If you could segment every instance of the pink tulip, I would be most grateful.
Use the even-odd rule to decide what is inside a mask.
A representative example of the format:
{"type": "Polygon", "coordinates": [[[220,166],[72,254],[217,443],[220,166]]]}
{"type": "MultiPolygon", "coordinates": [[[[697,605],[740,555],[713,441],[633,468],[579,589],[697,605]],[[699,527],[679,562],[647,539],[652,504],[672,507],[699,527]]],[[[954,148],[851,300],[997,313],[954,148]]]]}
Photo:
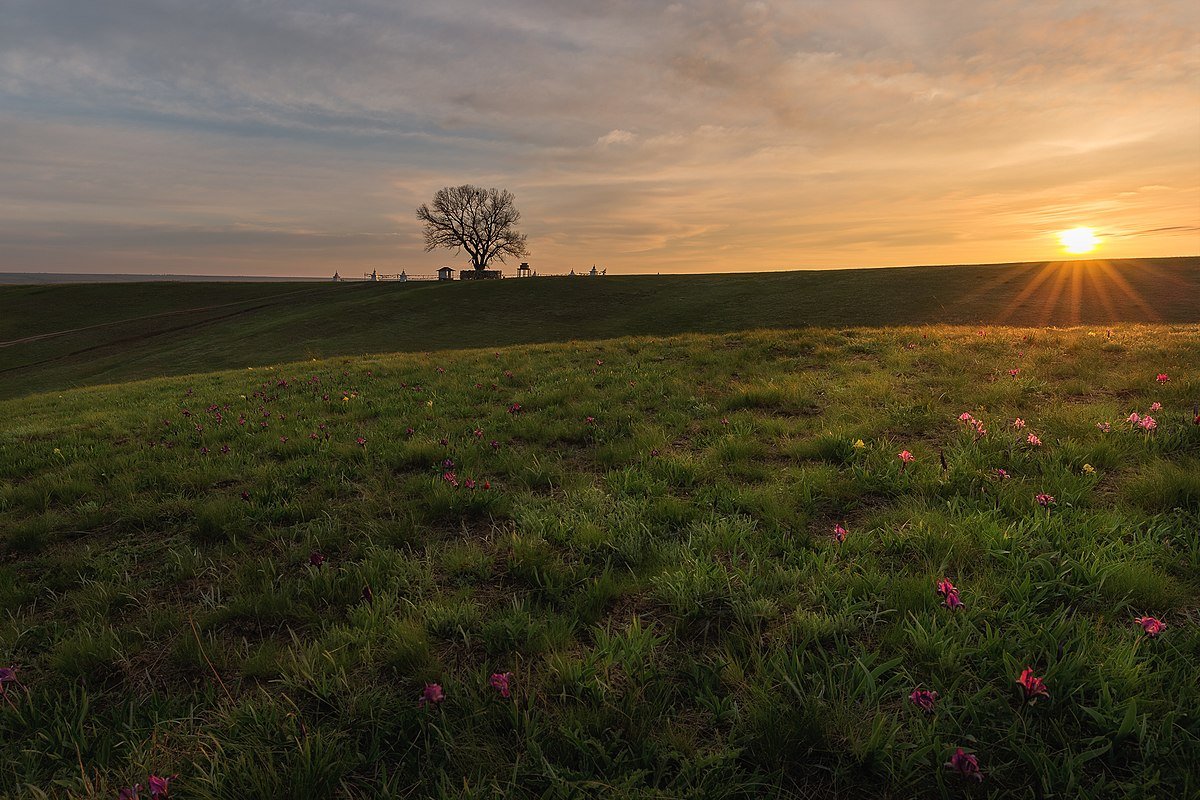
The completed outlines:
{"type": "Polygon", "coordinates": [[[1135,618],[1134,622],[1141,626],[1147,635],[1151,637],[1155,637],[1161,633],[1166,627],[1166,623],[1154,617],[1148,616],[1135,618]]]}
{"type": "Polygon", "coordinates": [[[983,778],[976,755],[966,753],[960,746],[944,766],[965,778],[981,782],[983,778]]]}
{"type": "Polygon", "coordinates": [[[1022,672],[1015,682],[1022,687],[1025,700],[1030,703],[1034,703],[1040,697],[1050,698],[1044,680],[1034,675],[1032,669],[1027,667],[1022,672]]]}

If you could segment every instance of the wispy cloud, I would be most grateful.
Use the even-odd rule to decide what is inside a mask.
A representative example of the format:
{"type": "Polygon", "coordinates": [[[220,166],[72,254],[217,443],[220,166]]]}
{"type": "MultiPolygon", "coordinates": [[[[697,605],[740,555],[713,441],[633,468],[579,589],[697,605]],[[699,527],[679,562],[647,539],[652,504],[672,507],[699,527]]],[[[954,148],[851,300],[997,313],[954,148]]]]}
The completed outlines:
{"type": "Polygon", "coordinates": [[[999,0],[949,6],[934,0],[818,2],[496,0],[392,3],[375,0],[232,0],[216,5],[167,0],[0,0],[0,269],[114,270],[123,264],[149,271],[328,273],[345,265],[386,263],[422,269],[444,258],[422,253],[412,209],[443,185],[466,182],[509,187],[517,194],[538,266],[553,272],[599,261],[618,272],[1036,259],[1054,255],[1056,228],[1085,223],[1109,234],[1108,256],[1200,253],[1200,86],[1200,10],[1191,2],[1039,2],[999,0]]]}

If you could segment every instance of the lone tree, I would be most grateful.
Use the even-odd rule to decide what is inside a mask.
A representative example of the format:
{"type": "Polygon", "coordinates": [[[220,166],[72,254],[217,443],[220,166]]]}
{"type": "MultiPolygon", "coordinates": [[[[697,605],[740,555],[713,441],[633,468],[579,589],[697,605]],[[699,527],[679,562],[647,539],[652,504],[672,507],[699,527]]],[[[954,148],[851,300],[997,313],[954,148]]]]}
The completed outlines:
{"type": "Polygon", "coordinates": [[[486,189],[470,185],[443,188],[437,192],[431,205],[423,204],[416,211],[417,218],[425,224],[424,230],[425,250],[428,252],[440,247],[466,251],[476,271],[483,271],[494,257],[503,263],[507,256],[520,257],[528,255],[525,235],[514,229],[520,220],[520,213],[514,205],[514,196],[506,190],[486,189]]]}

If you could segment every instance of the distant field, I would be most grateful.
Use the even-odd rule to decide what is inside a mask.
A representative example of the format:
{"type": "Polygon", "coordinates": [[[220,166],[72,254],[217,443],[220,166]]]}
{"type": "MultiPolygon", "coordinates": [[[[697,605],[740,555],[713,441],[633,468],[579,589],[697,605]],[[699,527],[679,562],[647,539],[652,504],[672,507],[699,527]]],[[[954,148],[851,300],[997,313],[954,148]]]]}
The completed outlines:
{"type": "Polygon", "coordinates": [[[515,279],[485,284],[198,284],[194,283],[0,286],[0,343],[19,341],[0,347],[0,398],[83,385],[335,355],[424,351],[611,338],[627,335],[664,335],[823,326],[884,326],[944,323],[1028,325],[1060,325],[1200,321],[1200,258],[1163,259],[725,275],[515,279]]]}
{"type": "MultiPolygon", "coordinates": [[[[109,797],[150,773],[176,775],[175,798],[757,798],[1197,798],[1200,785],[1200,427],[1191,416],[1200,392],[1200,324],[1055,330],[937,326],[690,335],[313,361],[62,392],[0,402],[0,669],[0,751],[0,797],[109,797]],[[944,767],[959,747],[979,761],[980,783],[944,767]],[[914,690],[937,692],[927,714],[911,700],[914,690]],[[1157,637],[1145,632],[1143,616],[1167,623],[1157,637]]],[[[392,331],[379,350],[416,335],[447,345],[630,327],[718,325],[900,313],[911,284],[823,307],[783,275],[772,295],[755,279],[559,282],[452,287],[331,287],[238,323],[244,340],[217,324],[174,341],[174,357],[269,360],[294,338],[392,331]],[[717,286],[727,312],[719,313],[700,299],[717,286]],[[658,317],[639,298],[653,287],[658,317]]],[[[112,313],[119,293],[79,320],[112,313]]],[[[825,305],[851,290],[823,284],[825,305]]],[[[1163,296],[1154,305],[1163,314],[1183,314],[1163,296]]],[[[154,310],[144,295],[124,310],[154,310]]],[[[978,313],[959,303],[937,314],[978,313]]]]}

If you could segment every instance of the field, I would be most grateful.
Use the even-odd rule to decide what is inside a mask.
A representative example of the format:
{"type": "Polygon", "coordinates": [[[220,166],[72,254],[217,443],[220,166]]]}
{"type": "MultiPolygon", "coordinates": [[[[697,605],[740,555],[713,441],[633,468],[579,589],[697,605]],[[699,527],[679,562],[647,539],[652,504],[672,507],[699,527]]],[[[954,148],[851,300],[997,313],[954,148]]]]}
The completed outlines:
{"type": "MultiPolygon", "coordinates": [[[[0,700],[0,796],[109,797],[151,773],[174,776],[172,798],[548,797],[729,798],[770,797],[1194,797],[1200,794],[1200,423],[1200,333],[1193,294],[1180,300],[1166,289],[1195,278],[1195,269],[1159,280],[1161,299],[1142,302],[1177,325],[1047,328],[936,326],[738,331],[759,314],[766,325],[900,319],[898,284],[785,314],[788,296],[749,310],[725,294],[721,313],[695,319],[670,302],[659,318],[620,319],[624,282],[596,283],[614,321],[567,304],[522,315],[520,307],[565,282],[449,287],[317,287],[373,299],[347,317],[332,305],[310,335],[346,334],[357,348],[394,349],[423,319],[429,330],[414,348],[573,336],[611,337],[620,327],[712,326],[719,332],[263,364],[307,355],[263,319],[210,326],[208,343],[164,333],[162,354],[132,342],[128,368],[118,368],[120,347],[98,352],[91,372],[77,355],[25,373],[17,393],[203,362],[242,368],[0,401],[0,667],[17,667],[0,700]],[[468,300],[453,329],[435,313],[405,317],[384,302],[432,303],[449,290],[468,300]],[[404,317],[392,340],[353,338],[404,317]],[[938,693],[927,713],[913,699],[917,689],[938,693]]],[[[911,321],[983,313],[965,301],[941,311],[927,303],[908,309],[911,321]]],[[[1007,292],[990,312],[996,322],[1017,293],[1007,292]]]]}
{"type": "Polygon", "coordinates": [[[885,326],[946,323],[1026,326],[1200,322],[1200,258],[1183,258],[725,275],[544,278],[484,284],[200,284],[196,283],[0,286],[0,399],[71,387],[345,355],[426,351],[684,333],[717,333],[812,326],[885,326]]]}

